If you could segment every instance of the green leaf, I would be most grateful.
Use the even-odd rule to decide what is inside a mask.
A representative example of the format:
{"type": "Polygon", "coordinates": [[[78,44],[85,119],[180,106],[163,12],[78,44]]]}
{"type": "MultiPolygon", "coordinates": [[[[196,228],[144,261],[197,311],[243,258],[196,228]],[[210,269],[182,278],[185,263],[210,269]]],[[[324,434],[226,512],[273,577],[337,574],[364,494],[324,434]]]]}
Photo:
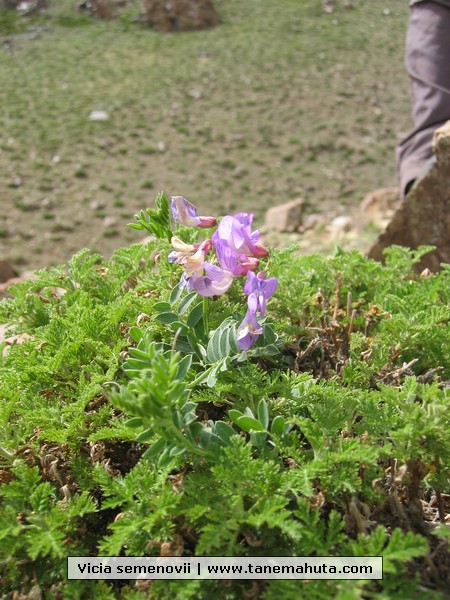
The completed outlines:
{"type": "Polygon", "coordinates": [[[154,304],[152,307],[155,311],[162,313],[169,312],[171,312],[172,307],[171,306],[168,302],[162,301],[154,304]]]}
{"type": "Polygon", "coordinates": [[[189,412],[184,415],[184,426],[188,426],[192,423],[196,421],[197,421],[197,416],[195,412],[189,412]]]}
{"type": "Polygon", "coordinates": [[[269,423],[269,414],[268,410],[267,403],[265,399],[261,399],[259,403],[257,409],[257,413],[258,419],[263,425],[265,430],[266,429],[267,430],[269,423]]]}
{"type": "Polygon", "coordinates": [[[203,302],[200,302],[191,310],[187,318],[187,325],[192,328],[199,323],[203,316],[203,302]]]}
{"type": "Polygon", "coordinates": [[[191,291],[180,303],[178,308],[178,312],[181,316],[182,315],[187,311],[196,298],[198,298],[198,295],[196,291],[191,291]]]}
{"type": "Polygon", "coordinates": [[[248,354],[253,357],[275,356],[276,355],[280,353],[280,352],[279,348],[273,345],[268,345],[261,347],[257,347],[248,351],[248,354]]]}
{"type": "Polygon", "coordinates": [[[183,292],[184,286],[179,283],[172,290],[169,299],[170,305],[172,306],[177,303],[183,292]]]}
{"type": "Polygon", "coordinates": [[[156,318],[159,322],[166,324],[170,324],[176,321],[178,321],[178,315],[172,312],[164,312],[157,315],[156,318]]]}
{"type": "Polygon", "coordinates": [[[217,373],[219,369],[219,365],[215,365],[210,371],[206,379],[206,383],[208,387],[212,388],[216,385],[217,381],[217,373]]]}
{"type": "Polygon", "coordinates": [[[231,438],[237,435],[236,431],[226,423],[222,421],[217,421],[215,424],[215,433],[226,445],[230,445],[231,438]]]}
{"type": "Polygon", "coordinates": [[[129,334],[131,338],[134,342],[139,343],[143,337],[143,333],[141,329],[140,328],[136,326],[132,326],[129,331],[129,334]]]}
{"type": "Polygon", "coordinates": [[[189,330],[185,324],[180,321],[177,320],[170,323],[170,327],[175,333],[179,331],[181,335],[186,336],[189,330]]]}
{"type": "Polygon", "coordinates": [[[230,330],[233,326],[232,320],[227,319],[213,332],[209,341],[207,348],[207,358],[211,363],[217,362],[229,356],[231,352],[230,335],[230,330]]]}
{"type": "Polygon", "coordinates": [[[172,460],[172,458],[170,455],[170,450],[166,448],[162,453],[159,458],[158,462],[158,466],[162,468],[168,465],[169,465],[172,460]]]}
{"type": "Polygon", "coordinates": [[[140,417],[134,417],[128,420],[123,424],[127,427],[132,428],[138,428],[142,426],[143,424],[143,419],[140,417]]]}
{"type": "Polygon", "coordinates": [[[212,434],[210,428],[203,427],[201,432],[200,435],[200,445],[204,448],[208,446],[211,440],[212,434]]]}
{"type": "Polygon", "coordinates": [[[200,422],[196,421],[192,423],[186,428],[189,433],[192,440],[196,441],[199,436],[201,436],[201,434],[203,430],[203,426],[200,422]]]}
{"type": "Polygon", "coordinates": [[[186,452],[186,448],[181,446],[175,446],[170,449],[170,455],[171,457],[178,456],[185,453],[186,452]]]}
{"type": "Polygon", "coordinates": [[[191,366],[192,362],[192,355],[187,355],[179,362],[177,374],[177,379],[182,380],[185,378],[191,366]]]}
{"type": "Polygon", "coordinates": [[[262,423],[260,423],[257,419],[244,415],[237,419],[237,425],[244,431],[248,433],[253,430],[254,431],[264,431],[265,429],[262,423]]]}
{"type": "Polygon", "coordinates": [[[131,357],[138,359],[142,361],[147,361],[147,362],[152,360],[152,356],[147,352],[139,349],[140,348],[135,348],[131,347],[129,350],[129,353],[131,357]]]}
{"type": "Polygon", "coordinates": [[[228,414],[231,420],[236,424],[238,423],[238,419],[243,416],[244,416],[242,412],[236,409],[230,409],[228,412],[228,414]]]}
{"type": "Polygon", "coordinates": [[[166,446],[167,441],[162,438],[159,438],[151,447],[147,449],[143,455],[143,458],[148,459],[152,459],[154,458],[161,453],[166,446]]]}
{"type": "Polygon", "coordinates": [[[285,420],[283,416],[279,415],[273,419],[273,420],[271,424],[271,433],[277,436],[281,436],[284,435],[285,431],[285,420]]]}
{"type": "Polygon", "coordinates": [[[267,433],[264,431],[256,431],[252,430],[251,433],[251,440],[254,446],[260,449],[263,447],[266,442],[267,438],[267,433]]]}
{"type": "Polygon", "coordinates": [[[203,346],[200,345],[197,340],[195,336],[191,331],[188,331],[187,335],[187,339],[191,349],[198,357],[202,362],[206,357],[206,351],[203,346]]]}
{"type": "Polygon", "coordinates": [[[135,440],[139,443],[146,443],[150,441],[154,438],[154,433],[153,429],[148,429],[143,432],[137,435],[135,440]]]}
{"type": "Polygon", "coordinates": [[[275,343],[277,339],[277,336],[274,331],[273,325],[265,323],[263,327],[263,338],[266,345],[271,345],[275,343]]]}

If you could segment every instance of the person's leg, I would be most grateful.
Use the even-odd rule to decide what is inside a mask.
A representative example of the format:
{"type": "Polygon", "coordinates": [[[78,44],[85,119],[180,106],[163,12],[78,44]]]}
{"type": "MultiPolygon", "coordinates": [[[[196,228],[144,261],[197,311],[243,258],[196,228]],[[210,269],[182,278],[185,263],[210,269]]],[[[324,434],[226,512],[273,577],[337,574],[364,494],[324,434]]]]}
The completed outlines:
{"type": "Polygon", "coordinates": [[[411,8],[406,45],[406,66],[410,77],[414,128],[400,143],[397,149],[398,175],[402,197],[421,173],[432,156],[432,142],[433,132],[450,118],[450,9],[431,1],[415,4],[411,8]]]}

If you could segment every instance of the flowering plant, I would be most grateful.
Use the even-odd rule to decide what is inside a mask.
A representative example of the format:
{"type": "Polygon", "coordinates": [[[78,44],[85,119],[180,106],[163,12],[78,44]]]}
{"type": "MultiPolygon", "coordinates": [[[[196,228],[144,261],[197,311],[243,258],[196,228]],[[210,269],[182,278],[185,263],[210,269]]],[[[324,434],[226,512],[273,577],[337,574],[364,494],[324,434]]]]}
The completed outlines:
{"type": "Polygon", "coordinates": [[[181,285],[191,291],[195,291],[205,298],[222,295],[228,290],[236,278],[248,277],[244,287],[248,305],[246,316],[237,329],[237,344],[241,350],[248,350],[264,331],[257,319],[258,313],[262,318],[265,314],[266,302],[275,293],[277,286],[277,278],[267,278],[262,270],[256,276],[254,271],[259,267],[259,259],[268,256],[268,250],[259,244],[260,232],[252,230],[253,214],[241,212],[233,216],[229,215],[223,217],[218,224],[216,217],[197,216],[197,208],[183,197],[176,196],[171,198],[171,212],[173,221],[188,226],[203,228],[217,227],[211,237],[200,243],[187,244],[178,237],[173,236],[171,242],[174,249],[169,255],[169,262],[179,264],[184,270],[181,279],[181,285]]]}

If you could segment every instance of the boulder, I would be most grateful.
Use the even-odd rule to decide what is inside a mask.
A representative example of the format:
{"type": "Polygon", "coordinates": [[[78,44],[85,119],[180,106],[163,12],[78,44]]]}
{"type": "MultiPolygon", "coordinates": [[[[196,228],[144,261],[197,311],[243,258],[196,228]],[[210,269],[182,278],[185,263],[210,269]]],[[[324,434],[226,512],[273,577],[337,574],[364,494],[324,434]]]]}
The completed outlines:
{"type": "Polygon", "coordinates": [[[143,0],[143,18],[144,22],[161,32],[169,32],[199,30],[211,28],[217,26],[219,22],[219,18],[213,4],[212,0],[143,0]]]}
{"type": "Polygon", "coordinates": [[[386,229],[369,251],[369,257],[379,260],[383,260],[383,250],[394,244],[415,248],[421,245],[431,245],[436,247],[435,251],[424,256],[417,268],[419,271],[428,268],[434,271],[439,270],[441,263],[450,263],[450,120],[445,125],[435,131],[433,145],[435,160],[425,175],[418,179],[394,214],[386,229]]]}
{"type": "Polygon", "coordinates": [[[17,272],[14,268],[12,262],[9,260],[0,260],[0,283],[4,283],[13,278],[18,276],[17,272]]]}
{"type": "Polygon", "coordinates": [[[302,224],[303,208],[304,203],[302,198],[299,198],[286,203],[272,207],[266,212],[265,219],[265,230],[268,232],[293,232],[298,231],[302,224]]]}

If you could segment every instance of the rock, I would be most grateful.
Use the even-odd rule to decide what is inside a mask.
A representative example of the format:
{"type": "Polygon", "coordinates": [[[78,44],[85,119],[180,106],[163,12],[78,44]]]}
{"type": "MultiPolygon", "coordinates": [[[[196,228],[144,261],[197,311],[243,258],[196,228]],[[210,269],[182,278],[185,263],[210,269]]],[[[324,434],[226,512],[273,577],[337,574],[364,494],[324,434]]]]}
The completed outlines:
{"type": "Polygon", "coordinates": [[[94,16],[109,20],[113,19],[115,15],[115,4],[113,0],[88,0],[81,3],[78,7],[80,11],[88,12],[94,16]]]}
{"type": "Polygon", "coordinates": [[[294,232],[298,230],[302,224],[303,201],[302,197],[297,199],[271,208],[266,212],[265,219],[265,229],[269,232],[294,232]]]}
{"type": "Polygon", "coordinates": [[[363,216],[371,220],[376,220],[387,213],[395,211],[399,206],[401,201],[400,194],[400,189],[397,187],[392,187],[388,188],[382,188],[369,193],[366,196],[361,204],[361,211],[363,216]]]}
{"type": "Polygon", "coordinates": [[[8,325],[0,325],[0,343],[5,342],[5,347],[3,348],[2,355],[3,357],[6,356],[8,350],[12,345],[16,344],[20,344],[25,341],[35,339],[30,334],[24,333],[17,335],[13,335],[7,336],[8,330],[8,325]]]}
{"type": "Polygon", "coordinates": [[[97,200],[94,200],[90,202],[89,207],[92,210],[97,211],[101,211],[105,209],[106,205],[106,204],[97,200]]]}
{"type": "Polygon", "coordinates": [[[400,189],[396,187],[381,188],[367,194],[360,206],[360,213],[362,224],[373,223],[381,229],[384,229],[401,203],[400,189]]]}
{"type": "Polygon", "coordinates": [[[118,221],[118,218],[114,216],[106,216],[103,220],[103,227],[106,228],[108,228],[117,225],[118,221]]]}
{"type": "Polygon", "coordinates": [[[89,116],[89,120],[92,121],[105,121],[110,119],[109,114],[105,111],[98,110],[96,111],[92,111],[89,116]]]}
{"type": "Polygon", "coordinates": [[[14,188],[18,188],[22,186],[23,180],[20,176],[15,176],[17,177],[14,177],[10,184],[10,187],[14,188]]]}
{"type": "Polygon", "coordinates": [[[45,10],[47,4],[46,0],[0,0],[0,9],[16,10],[18,14],[25,16],[34,15],[45,10]]]}
{"type": "Polygon", "coordinates": [[[6,282],[11,279],[18,276],[18,272],[14,268],[12,262],[9,260],[0,260],[0,282],[2,283],[6,282]]]}
{"type": "Polygon", "coordinates": [[[0,283],[0,300],[4,298],[13,298],[13,294],[9,290],[10,287],[16,284],[25,282],[30,279],[35,280],[37,275],[33,272],[23,272],[21,276],[16,275],[9,278],[5,281],[0,283]]]}
{"type": "Polygon", "coordinates": [[[213,4],[212,0],[143,0],[143,21],[159,31],[166,32],[200,30],[210,28],[217,26],[219,22],[219,18],[213,4]]]}
{"type": "Polygon", "coordinates": [[[450,120],[445,125],[435,131],[433,142],[433,148],[436,159],[424,176],[418,179],[395,213],[390,223],[369,251],[368,256],[377,260],[383,260],[383,251],[392,244],[416,248],[421,245],[429,245],[436,246],[436,250],[424,256],[417,266],[418,273],[427,268],[436,271],[440,269],[440,263],[450,263],[450,120]]]}
{"type": "Polygon", "coordinates": [[[314,213],[309,215],[305,216],[302,223],[301,230],[303,232],[310,230],[313,230],[325,225],[326,222],[324,216],[319,214],[314,213]]]}
{"type": "MultiPolygon", "coordinates": [[[[446,175],[449,176],[448,167],[450,163],[450,120],[441,127],[436,130],[434,134],[433,141],[433,150],[435,154],[438,165],[443,167],[447,170],[446,175]]],[[[448,178],[447,183],[448,185],[448,178]]]]}
{"type": "Polygon", "coordinates": [[[339,237],[348,232],[352,230],[353,224],[352,219],[348,216],[343,215],[335,217],[328,225],[328,228],[333,238],[339,237]]]}

